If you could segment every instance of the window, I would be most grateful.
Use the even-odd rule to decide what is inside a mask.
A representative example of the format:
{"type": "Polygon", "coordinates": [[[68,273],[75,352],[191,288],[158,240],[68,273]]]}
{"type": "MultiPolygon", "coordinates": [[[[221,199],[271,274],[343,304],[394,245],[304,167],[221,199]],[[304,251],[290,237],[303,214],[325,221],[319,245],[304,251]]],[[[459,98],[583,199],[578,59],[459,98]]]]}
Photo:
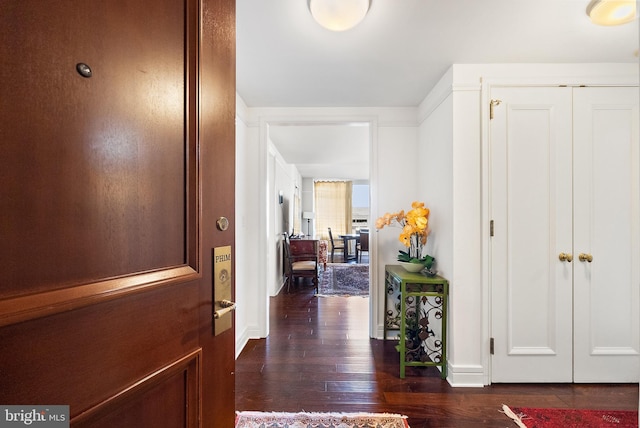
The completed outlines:
{"type": "Polygon", "coordinates": [[[316,215],[316,234],[318,239],[328,239],[328,228],[330,227],[334,236],[341,234],[351,233],[352,227],[352,181],[316,181],[314,184],[314,203],[316,215]]]}

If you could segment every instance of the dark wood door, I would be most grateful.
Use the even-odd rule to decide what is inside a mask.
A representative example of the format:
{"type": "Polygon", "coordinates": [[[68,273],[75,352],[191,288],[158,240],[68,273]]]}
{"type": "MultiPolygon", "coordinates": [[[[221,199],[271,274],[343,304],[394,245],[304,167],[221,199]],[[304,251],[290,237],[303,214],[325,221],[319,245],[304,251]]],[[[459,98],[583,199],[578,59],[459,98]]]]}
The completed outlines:
{"type": "Polygon", "coordinates": [[[222,331],[213,324],[213,249],[234,246],[235,102],[235,0],[55,0],[44,5],[40,0],[8,0],[0,3],[0,287],[0,404],[69,405],[72,426],[113,427],[233,427],[234,407],[234,325],[222,331]],[[219,217],[229,218],[230,226],[225,232],[214,227],[219,217]]]}

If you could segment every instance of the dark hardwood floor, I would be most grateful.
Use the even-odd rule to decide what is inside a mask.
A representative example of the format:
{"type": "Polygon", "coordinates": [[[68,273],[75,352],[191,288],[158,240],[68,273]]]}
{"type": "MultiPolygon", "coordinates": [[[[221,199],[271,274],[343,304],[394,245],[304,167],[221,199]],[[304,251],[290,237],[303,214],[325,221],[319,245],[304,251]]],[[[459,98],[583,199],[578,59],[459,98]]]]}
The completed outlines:
{"type": "Polygon", "coordinates": [[[315,297],[311,285],[295,287],[290,294],[282,294],[270,299],[270,334],[267,339],[251,340],[236,361],[236,410],[299,412],[388,412],[408,415],[411,428],[436,427],[515,427],[500,411],[503,402],[509,406],[533,407],[585,408],[615,410],[638,410],[638,384],[611,385],[597,384],[584,385],[562,384],[496,384],[482,388],[454,388],[440,378],[437,368],[408,368],[406,379],[399,379],[399,357],[394,347],[397,342],[368,339],[368,297],[315,297]]]}

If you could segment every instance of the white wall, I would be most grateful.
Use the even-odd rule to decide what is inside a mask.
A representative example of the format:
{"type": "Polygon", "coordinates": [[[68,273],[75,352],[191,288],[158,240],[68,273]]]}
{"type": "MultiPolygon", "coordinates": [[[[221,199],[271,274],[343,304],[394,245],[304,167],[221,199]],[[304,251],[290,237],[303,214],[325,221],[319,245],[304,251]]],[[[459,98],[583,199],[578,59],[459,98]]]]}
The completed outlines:
{"type": "MultiPolygon", "coordinates": [[[[291,234],[294,226],[294,199],[296,192],[300,196],[301,177],[295,166],[286,163],[272,142],[268,140],[268,163],[273,165],[273,176],[268,180],[267,201],[274,201],[272,205],[272,215],[273,221],[270,225],[271,232],[267,237],[271,251],[273,263],[268,262],[268,277],[272,278],[267,282],[268,296],[276,296],[284,286],[283,265],[283,250],[282,245],[283,233],[291,234]],[[279,198],[281,192],[284,202],[280,205],[279,198]]],[[[301,232],[296,229],[296,233],[301,232]]]]}
{"type": "MultiPolygon", "coordinates": [[[[448,90],[440,94],[439,98],[433,104],[429,115],[421,124],[419,130],[420,149],[419,154],[421,166],[420,171],[420,188],[419,192],[423,201],[430,210],[429,225],[431,231],[428,237],[426,253],[436,258],[436,269],[439,274],[451,282],[454,261],[453,257],[454,227],[453,192],[454,181],[453,170],[453,149],[454,145],[453,120],[453,94],[448,90]]],[[[449,295],[450,302],[448,316],[448,346],[447,353],[451,358],[452,352],[452,304],[454,291],[451,287],[449,295]]],[[[442,331],[434,325],[434,332],[439,335],[442,331]]]]}
{"type": "Polygon", "coordinates": [[[265,307],[258,307],[261,301],[252,297],[260,291],[259,271],[251,266],[251,260],[256,258],[250,255],[255,251],[255,237],[259,232],[260,224],[255,221],[255,216],[266,216],[266,207],[261,207],[255,203],[259,198],[259,186],[252,180],[253,172],[260,170],[259,159],[256,142],[258,138],[258,130],[247,123],[248,111],[242,100],[237,97],[236,104],[237,108],[236,119],[236,183],[235,196],[236,200],[235,219],[236,228],[235,265],[235,280],[236,286],[235,301],[240,303],[235,311],[236,327],[236,355],[239,355],[249,338],[257,337],[263,332],[255,322],[256,314],[262,314],[267,313],[265,307]]]}
{"type": "MultiPolygon", "coordinates": [[[[301,212],[315,212],[313,196],[313,188],[314,184],[312,178],[302,178],[301,195],[301,212]]],[[[315,236],[315,218],[308,221],[303,219],[302,222],[302,231],[306,234],[311,236],[315,236]]]]}
{"type": "Polygon", "coordinates": [[[483,362],[482,323],[477,321],[482,318],[481,259],[481,243],[480,116],[480,80],[473,84],[456,82],[452,67],[443,77],[421,106],[421,114],[424,119],[421,124],[420,143],[427,159],[422,191],[426,195],[432,195],[430,222],[432,232],[428,248],[436,258],[438,272],[449,280],[448,366],[448,376],[450,383],[460,386],[479,386],[485,383],[483,362]]]}
{"type": "Polygon", "coordinates": [[[371,301],[375,312],[372,317],[377,328],[374,337],[382,338],[384,333],[382,318],[384,311],[385,285],[385,264],[397,264],[398,251],[405,248],[398,238],[401,230],[395,227],[386,227],[376,231],[375,224],[376,219],[388,212],[392,213],[402,210],[409,211],[412,202],[420,199],[419,189],[420,175],[418,149],[418,126],[395,126],[391,125],[379,127],[379,137],[377,171],[377,177],[371,177],[371,193],[376,202],[376,208],[371,212],[370,255],[371,275],[375,275],[376,299],[371,301]]]}

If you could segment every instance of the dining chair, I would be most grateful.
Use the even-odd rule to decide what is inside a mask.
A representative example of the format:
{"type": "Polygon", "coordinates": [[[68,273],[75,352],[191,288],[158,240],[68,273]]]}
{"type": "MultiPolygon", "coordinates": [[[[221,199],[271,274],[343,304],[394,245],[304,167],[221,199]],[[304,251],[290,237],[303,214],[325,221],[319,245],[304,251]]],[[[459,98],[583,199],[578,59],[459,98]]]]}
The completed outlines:
{"type": "Polygon", "coordinates": [[[343,257],[344,259],[344,252],[345,248],[344,247],[344,243],[340,245],[336,245],[336,244],[333,237],[331,228],[329,226],[328,231],[331,247],[331,263],[335,262],[334,261],[334,254],[335,250],[339,250],[342,251],[343,257]]]}
{"type": "Polygon", "coordinates": [[[362,252],[365,251],[369,254],[369,232],[370,231],[366,230],[367,231],[361,230],[359,234],[359,241],[357,245],[358,259],[358,263],[361,263],[362,259],[362,252]]]}
{"type": "Polygon", "coordinates": [[[290,241],[285,232],[283,239],[283,244],[285,251],[285,261],[287,281],[287,292],[290,292],[290,288],[292,283],[296,282],[298,278],[311,278],[314,284],[316,295],[318,292],[318,240],[313,240],[299,239],[290,241]]]}

